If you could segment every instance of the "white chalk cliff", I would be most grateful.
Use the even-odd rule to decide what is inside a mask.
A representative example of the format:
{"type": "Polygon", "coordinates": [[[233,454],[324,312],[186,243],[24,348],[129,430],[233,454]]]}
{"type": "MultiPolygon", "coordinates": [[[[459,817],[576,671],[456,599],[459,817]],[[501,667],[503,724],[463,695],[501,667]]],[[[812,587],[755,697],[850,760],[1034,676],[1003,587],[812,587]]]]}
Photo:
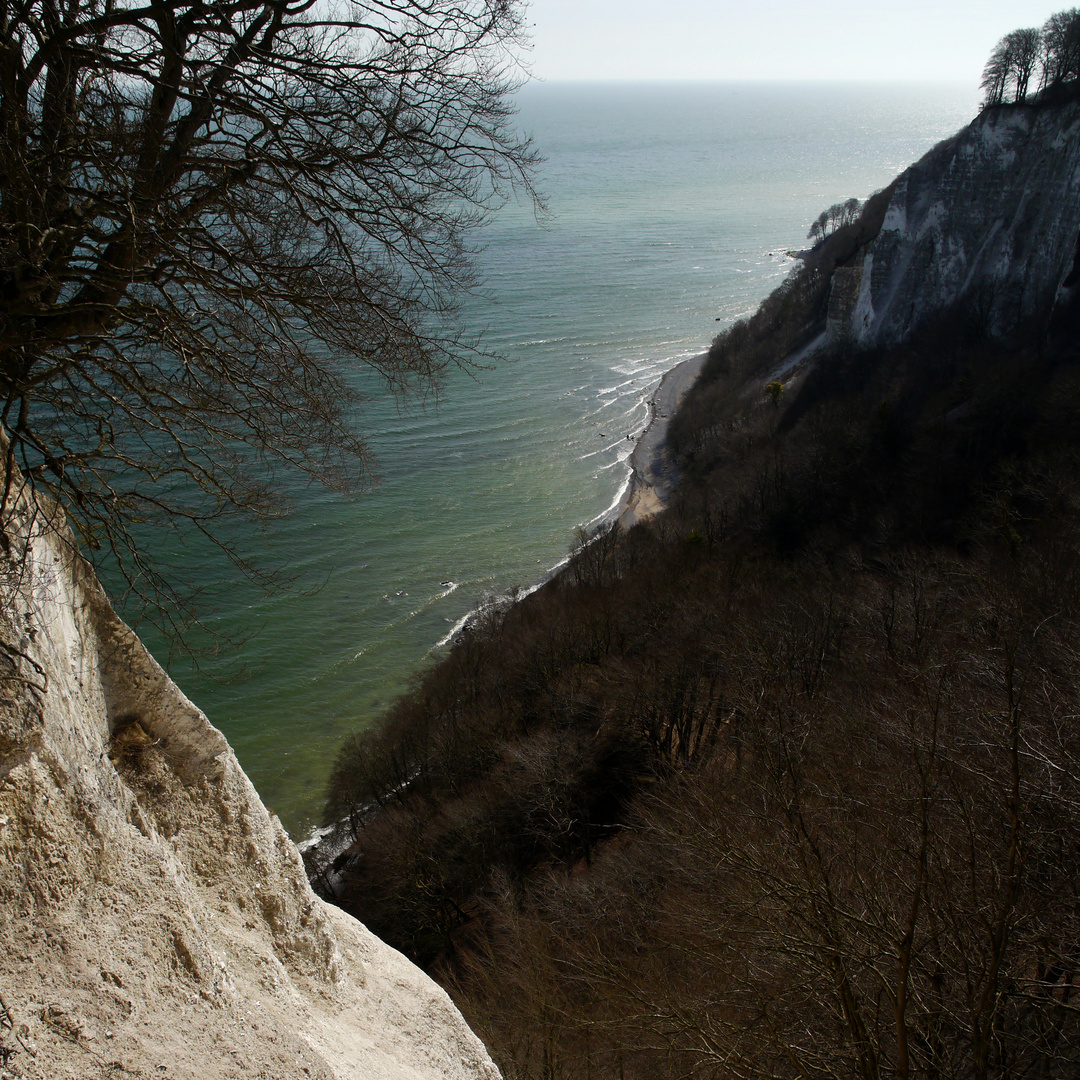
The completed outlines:
{"type": "Polygon", "coordinates": [[[878,235],[861,260],[861,278],[847,327],[851,337],[864,346],[898,345],[923,324],[960,305],[966,318],[978,318],[983,333],[1006,342],[1043,334],[1058,312],[1073,305],[1080,269],[1080,102],[1053,105],[1004,107],[987,110],[955,136],[939,145],[899,177],[878,235]]]}
{"type": "Polygon", "coordinates": [[[444,992],[354,919],[312,895],[298,854],[278,821],[265,809],[221,733],[182,694],[113,611],[90,568],[75,552],[55,514],[23,494],[4,520],[7,549],[0,562],[0,1076],[51,1079],[178,1077],[187,1080],[309,1078],[497,1080],[498,1072],[444,992]]]}

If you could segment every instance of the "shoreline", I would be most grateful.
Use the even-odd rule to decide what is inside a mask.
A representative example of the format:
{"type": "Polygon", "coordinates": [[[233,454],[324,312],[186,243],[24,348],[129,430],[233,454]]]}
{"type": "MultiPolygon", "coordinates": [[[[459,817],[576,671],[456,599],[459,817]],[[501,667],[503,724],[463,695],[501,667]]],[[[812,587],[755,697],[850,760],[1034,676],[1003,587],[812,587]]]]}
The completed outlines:
{"type": "MultiPolygon", "coordinates": [[[[706,351],[678,362],[662,375],[656,388],[648,399],[649,419],[636,439],[633,451],[625,460],[630,471],[619,493],[608,508],[583,526],[586,531],[599,530],[610,524],[626,529],[662,510],[677,479],[677,470],[665,443],[669,420],[699,375],[708,355],[706,351]]],[[[490,598],[462,616],[447,633],[427,651],[425,659],[454,641],[480,613],[494,603],[514,603],[530,595],[551,581],[569,562],[572,554],[568,553],[532,584],[490,598]]]]}
{"type": "Polygon", "coordinates": [[[675,414],[682,400],[700,374],[708,355],[704,352],[679,363],[665,373],[649,401],[650,419],[637,441],[628,462],[631,470],[626,490],[615,508],[613,519],[619,528],[628,529],[664,509],[678,477],[675,461],[666,444],[666,436],[671,417],[675,414]]]}
{"type": "MultiPolygon", "coordinates": [[[[630,472],[623,489],[611,508],[597,519],[601,526],[610,522],[619,528],[627,529],[662,510],[678,477],[675,463],[665,443],[668,424],[683,398],[700,374],[709,353],[703,352],[678,363],[666,371],[648,400],[649,420],[636,440],[634,449],[627,460],[630,472]]],[[[347,854],[354,841],[346,835],[347,818],[329,825],[313,827],[305,838],[293,841],[304,858],[306,870],[314,888],[333,893],[344,863],[334,866],[347,854]]],[[[432,646],[425,655],[425,660],[438,650],[452,643],[493,602],[512,604],[536,591],[552,580],[569,563],[569,553],[532,585],[489,600],[462,616],[446,636],[432,646]]]]}

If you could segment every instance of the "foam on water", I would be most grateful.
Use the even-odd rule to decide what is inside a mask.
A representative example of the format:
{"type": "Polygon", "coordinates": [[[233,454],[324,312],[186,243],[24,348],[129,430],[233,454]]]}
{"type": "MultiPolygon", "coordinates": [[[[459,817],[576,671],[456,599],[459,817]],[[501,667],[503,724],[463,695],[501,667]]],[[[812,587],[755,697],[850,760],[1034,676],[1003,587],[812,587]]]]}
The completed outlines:
{"type": "Polygon", "coordinates": [[[530,590],[566,560],[579,522],[589,531],[610,518],[625,492],[633,441],[648,421],[646,400],[666,369],[703,349],[719,326],[750,312],[795,264],[782,253],[802,245],[809,224],[825,206],[854,194],[864,197],[973,115],[978,88],[922,87],[545,84],[521,93],[521,120],[547,159],[539,179],[555,217],[540,229],[528,207],[511,204],[488,228],[481,264],[488,290],[465,305],[469,326],[487,328],[486,345],[511,363],[449,375],[437,402],[394,402],[376,378],[360,380],[369,398],[358,420],[379,460],[380,486],[351,499],[298,485],[290,492],[297,512],[259,535],[226,536],[250,554],[291,563],[303,592],[269,597],[230,576],[213,551],[183,551],[184,573],[207,584],[213,608],[207,621],[231,635],[255,634],[238,657],[251,668],[245,682],[221,684],[215,660],[197,674],[174,664],[173,676],[225,732],[261,794],[294,836],[306,834],[319,815],[323,785],[340,739],[376,716],[409,684],[419,666],[453,641],[484,602],[501,604],[510,589],[530,590]]]}

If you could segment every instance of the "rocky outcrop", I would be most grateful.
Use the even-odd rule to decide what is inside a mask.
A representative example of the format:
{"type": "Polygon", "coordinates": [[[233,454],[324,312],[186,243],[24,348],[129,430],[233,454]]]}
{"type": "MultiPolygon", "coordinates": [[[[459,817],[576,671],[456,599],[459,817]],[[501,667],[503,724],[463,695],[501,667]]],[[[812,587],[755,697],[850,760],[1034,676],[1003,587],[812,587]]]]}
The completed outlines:
{"type": "Polygon", "coordinates": [[[860,263],[852,266],[841,266],[836,268],[831,276],[827,307],[827,333],[829,340],[835,340],[845,332],[859,295],[864,265],[860,263]]]}
{"type": "Polygon", "coordinates": [[[263,806],[221,733],[182,694],[113,611],[88,565],[75,552],[58,513],[23,494],[6,515],[0,618],[0,1074],[49,1080],[103,1078],[320,1078],[496,1080],[499,1073],[442,990],[353,919],[312,895],[298,853],[278,821],[263,806]]]}
{"type": "Polygon", "coordinates": [[[987,110],[970,125],[932,151],[898,178],[880,231],[863,258],[858,296],[847,322],[850,335],[863,346],[893,346],[945,311],[954,310],[973,323],[974,330],[1007,343],[1045,334],[1055,314],[1071,306],[1080,226],[1080,104],[1074,102],[1062,105],[1012,106],[987,110]]]}

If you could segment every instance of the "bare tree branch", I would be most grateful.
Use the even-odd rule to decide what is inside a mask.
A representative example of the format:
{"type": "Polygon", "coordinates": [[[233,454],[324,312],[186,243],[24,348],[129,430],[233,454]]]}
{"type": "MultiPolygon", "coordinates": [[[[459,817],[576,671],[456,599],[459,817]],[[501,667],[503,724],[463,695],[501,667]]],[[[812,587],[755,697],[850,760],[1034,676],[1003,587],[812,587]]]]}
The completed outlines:
{"type": "Polygon", "coordinates": [[[125,553],[122,565],[153,573],[145,552],[134,551],[131,525],[145,518],[172,520],[215,535],[214,519],[237,511],[263,516],[277,512],[276,472],[285,467],[346,490],[370,476],[370,459],[354,428],[354,367],[371,367],[398,393],[433,388],[449,365],[469,364],[484,354],[458,323],[460,296],[475,285],[470,235],[516,188],[532,199],[533,149],[513,131],[509,94],[521,80],[519,4],[501,0],[157,0],[0,3],[0,423],[23,475],[64,505],[86,547],[125,553]]]}

